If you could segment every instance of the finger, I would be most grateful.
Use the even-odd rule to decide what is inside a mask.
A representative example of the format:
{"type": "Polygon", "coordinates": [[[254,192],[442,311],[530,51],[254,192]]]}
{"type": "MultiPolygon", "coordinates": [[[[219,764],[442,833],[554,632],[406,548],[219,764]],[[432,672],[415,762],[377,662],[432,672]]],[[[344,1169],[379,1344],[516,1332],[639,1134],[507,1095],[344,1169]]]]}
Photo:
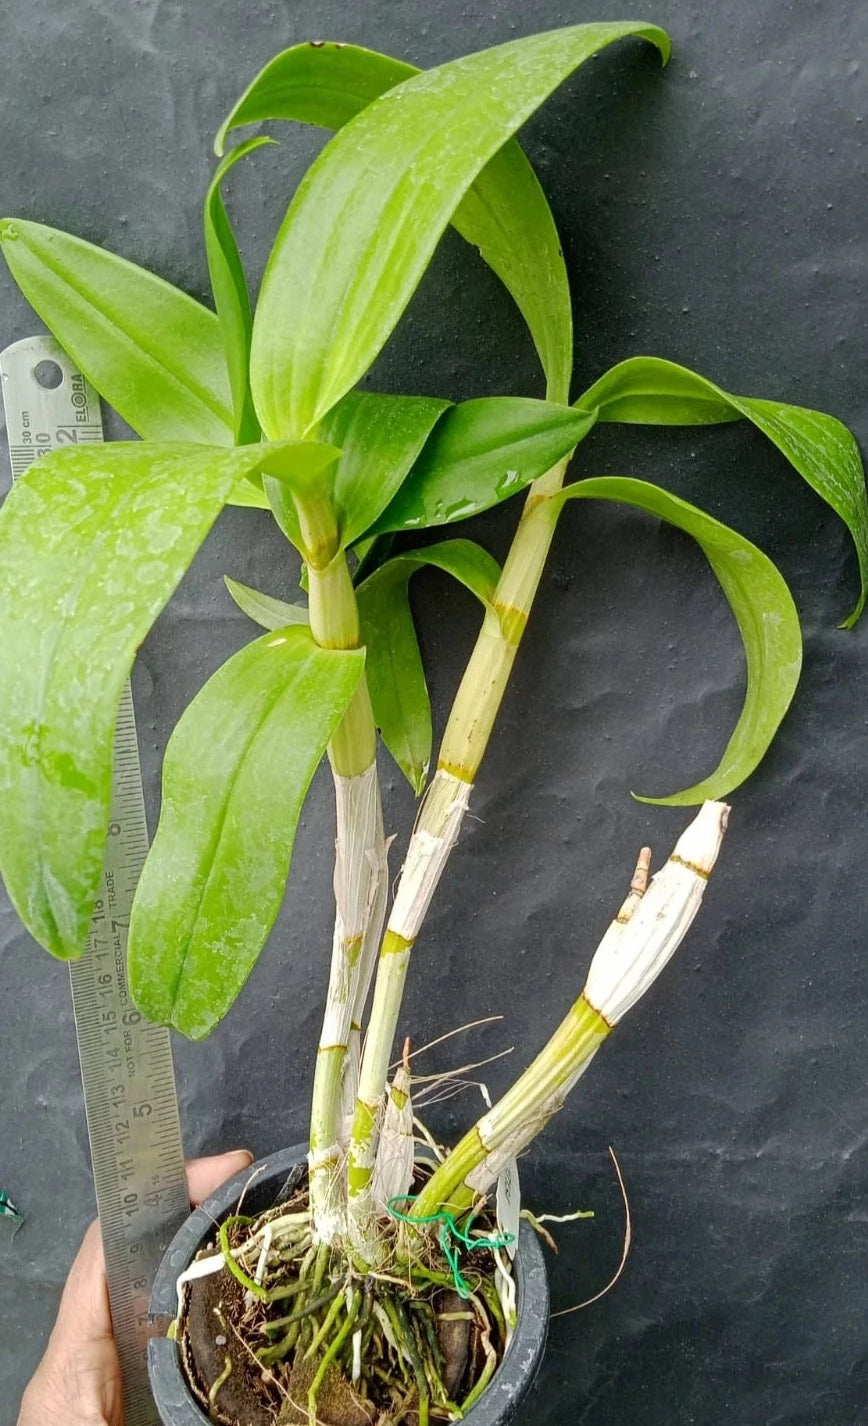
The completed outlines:
{"type": "Polygon", "coordinates": [[[77,1339],[96,1339],[111,1335],[111,1319],[106,1281],[102,1240],[98,1221],[89,1226],[70,1271],[64,1289],[58,1314],[56,1330],[72,1332],[77,1339]]]}
{"type": "MultiPolygon", "coordinates": [[[[94,1340],[111,1336],[112,1330],[102,1240],[98,1221],[89,1227],[71,1267],[63,1293],[55,1331],[64,1337],[69,1336],[77,1341],[94,1340]]],[[[247,1149],[187,1162],[186,1166],[189,1195],[193,1203],[198,1203],[233,1175],[249,1167],[254,1158],[247,1149]]]]}
{"type": "Polygon", "coordinates": [[[192,1203],[197,1204],[234,1175],[251,1166],[254,1157],[248,1150],[239,1150],[214,1156],[188,1161],[186,1168],[189,1194],[192,1203]]]}

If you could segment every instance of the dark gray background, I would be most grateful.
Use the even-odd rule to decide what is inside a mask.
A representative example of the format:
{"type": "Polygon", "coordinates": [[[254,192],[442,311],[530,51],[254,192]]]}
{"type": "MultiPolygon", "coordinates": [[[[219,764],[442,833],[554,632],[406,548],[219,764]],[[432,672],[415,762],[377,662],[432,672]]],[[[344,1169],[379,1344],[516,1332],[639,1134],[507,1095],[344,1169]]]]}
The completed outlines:
{"type": "MultiPolygon", "coordinates": [[[[734,802],[730,834],[700,920],[666,976],[605,1049],[574,1099],[523,1164],[525,1198],[539,1209],[594,1208],[596,1219],[564,1229],[552,1274],[555,1307],[578,1301],[602,1285],[620,1257],[623,1214],[605,1146],[616,1145],[630,1190],[636,1243],[618,1289],[590,1311],[554,1323],[545,1372],[520,1420],[548,1426],[682,1426],[731,1422],[842,1426],[868,1421],[866,1367],[865,856],[867,632],[835,629],[856,598],[855,561],[844,530],[757,434],[739,427],[706,432],[600,431],[581,448],[580,471],[637,474],[697,499],[765,546],[790,580],[805,624],[806,663],[802,686],[773,751],[734,802]]],[[[644,14],[671,29],[675,55],[667,72],[637,43],[613,48],[565,85],[523,132],[562,231],[577,303],[577,391],[621,357],[648,351],[686,362],[733,390],[832,410],[868,439],[865,183],[867,9],[848,0],[657,0],[644,14]]],[[[421,1041],[479,1014],[506,1016],[469,1043],[478,1056],[515,1043],[515,1057],[485,1071],[492,1092],[506,1087],[578,991],[589,954],[622,895],[641,842],[665,854],[687,815],[633,803],[628,790],[667,792],[708,771],[720,753],[738,708],[744,670],[733,623],[702,558],[686,539],[624,510],[584,507],[566,515],[464,833],[416,954],[402,1028],[421,1041]]],[[[266,58],[293,41],[321,36],[359,41],[426,65],[536,29],[623,14],[610,0],[279,4],[261,0],[5,0],[1,112],[3,210],[66,227],[149,266],[201,297],[206,286],[198,207],[210,172],[209,139],[230,103],[266,58]]],[[[5,904],[0,912],[0,1182],[22,1205],[29,1221],[13,1242],[0,1223],[0,1418],[8,1424],[46,1336],[64,1273],[94,1207],[66,971],[33,947],[5,904]]],[[[283,915],[270,947],[229,1019],[205,1045],[176,1044],[180,1098],[189,1153],[247,1145],[258,1154],[302,1138],[330,931],[331,815],[327,779],[320,774],[306,811],[283,915]]],[[[295,565],[263,513],[227,511],[142,651],[133,679],[152,827],[157,814],[160,754],[179,711],[213,669],[252,632],[221,589],[223,570],[275,592],[292,591],[295,565]]],[[[509,301],[470,251],[450,236],[374,376],[380,388],[450,395],[541,391],[533,351],[509,301]]],[[[319,137],[283,127],[280,141],[233,178],[232,196],[252,268],[259,273],[275,223],[319,137]]],[[[476,630],[477,612],[438,576],[413,586],[439,727],[476,630]]],[[[0,274],[0,343],[8,343],[38,326],[5,273],[0,274]]],[[[391,765],[383,765],[390,825],[406,828],[412,800],[391,765]]],[[[474,533],[502,554],[515,520],[514,506],[477,522],[474,533]]],[[[479,1105],[469,1096],[439,1114],[444,1134],[467,1123],[479,1105]]],[[[429,1068],[448,1066],[468,1052],[463,1041],[430,1054],[429,1068]]]]}

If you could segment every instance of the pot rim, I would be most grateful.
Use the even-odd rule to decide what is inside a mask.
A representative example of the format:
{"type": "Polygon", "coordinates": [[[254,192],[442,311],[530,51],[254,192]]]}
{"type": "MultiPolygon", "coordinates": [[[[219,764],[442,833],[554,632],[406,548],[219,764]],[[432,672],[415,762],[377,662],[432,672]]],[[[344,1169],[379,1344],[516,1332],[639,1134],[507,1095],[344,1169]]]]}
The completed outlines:
{"type": "MultiPolygon", "coordinates": [[[[148,1346],[148,1372],[152,1391],[163,1426],[212,1426],[188,1388],[182,1369],[177,1344],[165,1336],[169,1321],[177,1314],[177,1279],[221,1221],[234,1211],[243,1192],[247,1209],[254,1213],[265,1211],[301,1179],[307,1166],[307,1145],[297,1145],[261,1159],[226,1182],[193,1211],[172,1240],[157,1271],[150,1303],[150,1318],[162,1334],[151,1339],[148,1346]]],[[[503,1359],[484,1394],[463,1419],[467,1426],[505,1426],[533,1384],[541,1362],[548,1332],[549,1296],[545,1262],[537,1234],[522,1220],[514,1267],[516,1280],[518,1313],[516,1328],[503,1359]]]]}

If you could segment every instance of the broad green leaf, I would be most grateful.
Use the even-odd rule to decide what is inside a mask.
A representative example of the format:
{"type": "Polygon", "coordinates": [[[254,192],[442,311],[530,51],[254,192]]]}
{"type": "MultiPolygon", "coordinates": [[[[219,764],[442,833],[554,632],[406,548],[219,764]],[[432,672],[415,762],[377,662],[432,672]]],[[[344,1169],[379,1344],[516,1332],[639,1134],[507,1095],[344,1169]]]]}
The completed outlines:
{"type": "MultiPolygon", "coordinates": [[[[360,537],[386,506],[411,469],[437,419],[451,404],[438,398],[393,396],[366,392],[349,392],[319,426],[321,439],[340,449],[340,458],[330,472],[328,494],[338,527],[338,548],[344,548],[360,537]]],[[[263,487],[277,522],[291,543],[304,555],[303,540],[294,502],[266,476],[263,487]]]]}
{"type": "Polygon", "coordinates": [[[611,368],[575,404],[586,410],[596,409],[600,421],[645,424],[710,424],[746,418],[768,437],[805,480],[847,525],[856,546],[861,580],[860,598],[843,627],[851,627],[862,614],[868,593],[868,499],[863,468],[856,441],[848,429],[834,417],[805,408],[730,394],[700,375],[666,360],[638,356],[611,368]]]}
{"type": "Polygon", "coordinates": [[[441,418],[411,472],[388,507],[370,529],[369,534],[441,525],[464,519],[510,497],[565,458],[594,425],[596,414],[527,398],[494,397],[468,401],[452,408],[441,418]]]}
{"type": "Polygon", "coordinates": [[[18,219],[0,221],[0,245],[13,277],[36,312],[95,387],[139,435],[148,440],[180,440],[228,446],[232,441],[233,422],[225,359],[218,320],[215,314],[155,275],[111,253],[61,231],[18,219]]]}
{"type": "Polygon", "coordinates": [[[293,624],[309,624],[309,616],[307,608],[301,605],[291,604],[261,592],[225,576],[224,582],[229,593],[239,608],[260,626],[270,630],[277,630],[293,624]]]}
{"type": "Polygon", "coordinates": [[[376,571],[357,590],[362,639],[367,649],[366,674],[375,720],[387,747],[418,795],[423,789],[430,760],[432,736],[430,702],[408,596],[408,583],[414,572],[427,565],[442,569],[461,582],[487,606],[491,603],[500,574],[498,563],[481,547],[467,540],[450,540],[395,557],[376,571]]]}
{"type": "Polygon", "coordinates": [[[655,26],[625,23],[576,26],[521,39],[417,75],[382,95],[342,128],[307,172],[288,211],[267,264],[254,323],[250,379],[257,411],[267,435],[306,435],[363,375],[399,320],[459,202],[483,168],[551,92],[584,60],[618,38],[635,35],[652,41],[666,58],[669,39],[655,26]]]}
{"type": "Polygon", "coordinates": [[[371,527],[399,489],[416,461],[438,419],[450,407],[450,402],[437,398],[402,396],[355,391],[347,394],[320,423],[320,438],[341,449],[341,455],[334,471],[332,498],[337,515],[342,547],[349,546],[371,527]]]}
{"type": "Polygon", "coordinates": [[[362,674],[364,652],[320,649],[306,630],[296,626],[270,633],[242,649],[214,674],[183,714],[169,742],[164,760],[162,805],[159,826],[138,887],[130,925],[129,971],[132,996],[149,1019],[170,1025],[195,1040],[207,1035],[232,1006],[263,948],[283,899],[297,824],[311,778],[362,674]]]}
{"type": "Polygon", "coordinates": [[[714,424],[738,420],[741,414],[733,408],[727,395],[700,376],[676,364],[662,359],[639,357],[629,359],[611,368],[576,401],[576,406],[589,411],[596,409],[599,421],[641,424],[714,424]]]}
{"type": "Polygon", "coordinates": [[[249,388],[249,355],[252,330],[252,313],[247,282],[234,234],[223,202],[221,187],[223,180],[239,160],[272,140],[256,138],[238,146],[218,166],[206,195],[203,213],[204,238],[212,290],[223,339],[234,414],[234,435],[236,443],[243,444],[259,440],[261,435],[249,388]]]}
{"type": "MultiPolygon", "coordinates": [[[[77,957],[84,944],[101,866],[108,818],[114,730],[119,698],[139,644],[179,582],[236,482],[271,454],[268,447],[221,448],[136,442],[66,448],[41,459],[17,482],[0,511],[0,867],[13,903],[36,940],[59,957],[77,957]]],[[[316,446],[298,451],[299,463],[316,458],[316,446]]]]}
{"type": "Polygon", "coordinates": [[[214,144],[216,155],[222,156],[227,138],[234,129],[256,123],[283,120],[312,124],[329,129],[339,129],[386,91],[420,72],[414,65],[354,45],[327,41],[322,43],[302,43],[279,53],[263,67],[236,103],[218,131],[214,144]]]}
{"type": "Polygon", "coordinates": [[[539,518],[556,520],[566,502],[573,499],[601,499],[629,504],[668,522],[692,535],[704,552],[723,589],[739,627],[747,662],[747,687],[744,705],[735,729],[715,771],[699,783],[671,796],[638,800],[668,805],[687,805],[726,796],[754,771],[768,748],[786,712],[799,679],[802,644],[797,611],[785,581],[769,558],[741,535],[695,507],[654,485],[626,478],[606,477],[583,480],[566,488],[539,506],[539,518]]]}
{"type": "MultiPolygon", "coordinates": [[[[568,401],[572,362],[572,320],[569,287],[560,243],[548,203],[531,166],[517,142],[510,139],[483,168],[453,214],[452,223],[501,279],[527,322],[547,380],[547,395],[554,401],[568,401]]],[[[214,148],[221,155],[228,132],[240,126],[270,120],[296,120],[338,130],[383,93],[420,72],[413,66],[357,46],[327,42],[293,46],[268,63],[247,89],[218,133],[214,148]]]]}
{"type": "Polygon", "coordinates": [[[238,483],[232,492],[228,503],[270,509],[280,524],[286,511],[291,511],[294,520],[293,492],[301,496],[326,495],[331,479],[330,469],[340,456],[340,451],[327,443],[316,441],[291,442],[251,444],[246,445],[249,456],[248,464],[255,466],[250,475],[238,483]]]}
{"type": "Polygon", "coordinates": [[[229,505],[267,510],[272,509],[262,487],[262,477],[257,473],[253,477],[240,480],[232,491],[227,501],[229,505]]]}

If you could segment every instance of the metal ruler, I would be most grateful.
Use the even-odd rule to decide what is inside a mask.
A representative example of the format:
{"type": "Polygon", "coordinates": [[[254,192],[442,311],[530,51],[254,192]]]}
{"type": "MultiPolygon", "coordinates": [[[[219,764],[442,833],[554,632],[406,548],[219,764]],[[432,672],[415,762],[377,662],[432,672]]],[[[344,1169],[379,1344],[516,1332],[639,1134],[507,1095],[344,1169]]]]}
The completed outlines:
{"type": "MultiPolygon", "coordinates": [[[[128,683],[121,700],[116,735],[111,810],[105,862],[86,948],[80,960],[70,963],[72,994],[97,1201],[104,1245],[113,1324],[124,1377],[125,1426],[159,1426],[147,1381],[146,1350],[150,1329],[148,1307],[156,1268],[172,1236],[189,1213],[169,1031],[148,1023],[133,1005],[126,981],[126,947],[132,899],[149,846],[132,698],[128,683]]],[[[52,337],[21,340],[0,353],[0,371],[13,478],[18,479],[41,455],[67,445],[103,441],[99,396],[52,337]]]]}

